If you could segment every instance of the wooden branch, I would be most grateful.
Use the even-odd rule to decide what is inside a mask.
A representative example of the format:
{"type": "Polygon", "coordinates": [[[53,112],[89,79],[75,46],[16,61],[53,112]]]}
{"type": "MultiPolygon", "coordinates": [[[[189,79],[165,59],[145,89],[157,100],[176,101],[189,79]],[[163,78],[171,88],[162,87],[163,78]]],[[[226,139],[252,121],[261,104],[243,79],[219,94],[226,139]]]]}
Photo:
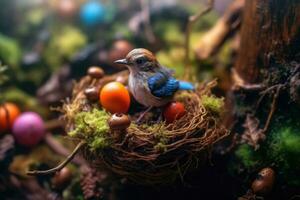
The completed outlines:
{"type": "MultiPolygon", "coordinates": [[[[44,138],[45,143],[56,153],[65,157],[68,157],[66,156],[70,155],[70,151],[66,148],[59,142],[55,139],[51,133],[48,133],[44,138]]],[[[78,165],[82,165],[86,163],[84,159],[80,157],[76,156],[78,157],[74,157],[74,159],[72,161],[73,163],[78,165]]]]}
{"type": "Polygon", "coordinates": [[[191,73],[190,58],[190,37],[191,31],[195,22],[201,18],[201,17],[207,13],[213,8],[214,0],[209,0],[209,1],[206,7],[198,13],[189,17],[186,29],[185,36],[185,66],[184,75],[185,79],[189,79],[190,73],[191,73]]]}
{"type": "Polygon", "coordinates": [[[74,157],[78,152],[86,143],[85,141],[81,141],[76,147],[70,155],[61,163],[57,166],[51,169],[42,171],[36,170],[32,171],[28,171],[27,174],[28,175],[32,176],[39,175],[43,175],[52,174],[58,171],[59,171],[69,163],[74,157]]]}
{"type": "Polygon", "coordinates": [[[231,4],[227,9],[223,16],[218,20],[214,27],[212,27],[209,31],[204,34],[199,42],[195,51],[196,57],[197,59],[201,60],[206,59],[216,53],[217,53],[220,48],[228,38],[230,38],[237,31],[240,26],[243,8],[244,8],[245,0],[236,0],[231,3],[231,4]]]}
{"type": "Polygon", "coordinates": [[[58,128],[63,128],[64,124],[64,122],[62,120],[58,119],[51,119],[53,120],[46,121],[45,124],[45,129],[49,131],[50,130],[58,128]]]}

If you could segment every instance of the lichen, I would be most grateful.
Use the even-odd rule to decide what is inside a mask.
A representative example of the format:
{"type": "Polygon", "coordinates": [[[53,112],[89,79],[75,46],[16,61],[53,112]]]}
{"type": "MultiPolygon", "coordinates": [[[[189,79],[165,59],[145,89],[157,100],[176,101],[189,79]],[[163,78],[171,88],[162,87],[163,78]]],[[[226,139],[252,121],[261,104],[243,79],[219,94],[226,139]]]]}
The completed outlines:
{"type": "Polygon", "coordinates": [[[224,100],[223,98],[219,98],[214,96],[203,95],[201,99],[202,101],[203,106],[208,110],[216,114],[220,114],[223,106],[224,106],[224,100]]]}
{"type": "Polygon", "coordinates": [[[91,150],[93,151],[107,147],[110,143],[110,139],[108,134],[109,132],[109,127],[107,123],[107,121],[110,116],[108,113],[103,110],[100,110],[96,108],[95,107],[92,111],[86,112],[81,112],[75,115],[75,129],[69,132],[68,135],[72,137],[79,138],[86,140],[87,143],[91,150]]]}

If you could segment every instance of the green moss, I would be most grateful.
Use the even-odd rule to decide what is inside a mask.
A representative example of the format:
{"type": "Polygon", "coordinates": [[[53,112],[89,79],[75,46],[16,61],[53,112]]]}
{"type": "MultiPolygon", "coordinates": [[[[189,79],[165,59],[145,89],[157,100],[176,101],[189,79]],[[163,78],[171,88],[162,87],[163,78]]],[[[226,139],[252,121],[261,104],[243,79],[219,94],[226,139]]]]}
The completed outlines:
{"type": "Polygon", "coordinates": [[[217,114],[221,113],[222,108],[224,105],[224,99],[222,98],[218,98],[214,96],[203,95],[202,98],[202,103],[206,109],[207,109],[212,112],[217,114]]]}
{"type": "Polygon", "coordinates": [[[92,111],[88,112],[82,112],[78,113],[75,117],[75,129],[67,134],[70,135],[68,136],[82,138],[86,140],[88,145],[91,149],[92,150],[102,149],[106,147],[110,144],[110,141],[108,135],[109,131],[109,127],[107,123],[108,118],[110,117],[108,113],[103,110],[99,110],[95,108],[92,111]]]}
{"type": "Polygon", "coordinates": [[[270,156],[275,160],[282,163],[283,165],[282,167],[289,169],[290,168],[300,166],[298,165],[300,154],[300,136],[298,131],[293,129],[290,127],[285,127],[273,132],[273,136],[270,142],[271,155],[270,156]]]}
{"type": "Polygon", "coordinates": [[[235,154],[237,157],[242,163],[245,167],[249,169],[254,167],[257,164],[258,160],[256,153],[253,149],[253,148],[246,144],[242,144],[244,145],[240,145],[236,151],[235,154]]]}

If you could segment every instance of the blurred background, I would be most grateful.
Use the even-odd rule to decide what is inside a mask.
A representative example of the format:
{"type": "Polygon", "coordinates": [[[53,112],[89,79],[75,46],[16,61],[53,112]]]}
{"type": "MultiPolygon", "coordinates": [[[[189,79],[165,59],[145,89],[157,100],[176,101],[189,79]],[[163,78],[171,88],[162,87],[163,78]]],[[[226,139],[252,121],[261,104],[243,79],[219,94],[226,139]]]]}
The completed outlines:
{"type": "MultiPolygon", "coordinates": [[[[107,75],[123,70],[122,66],[114,64],[115,60],[125,57],[130,50],[137,47],[147,48],[155,53],[160,63],[174,70],[177,77],[182,78],[184,73],[185,41],[185,32],[189,16],[197,13],[205,7],[207,2],[200,0],[64,0],[0,0],[0,104],[11,102],[18,106],[20,112],[31,111],[38,113],[51,131],[42,142],[32,148],[26,148],[19,144],[15,144],[9,136],[1,133],[0,147],[0,199],[39,199],[43,198],[56,199],[84,199],[80,186],[80,176],[86,172],[75,164],[70,166],[73,178],[70,185],[52,189],[53,178],[48,176],[36,179],[29,178],[25,175],[26,171],[34,166],[44,169],[54,166],[65,157],[74,146],[63,137],[65,134],[63,128],[57,125],[57,119],[61,114],[53,109],[62,106],[62,101],[71,96],[73,84],[86,74],[87,70],[90,66],[100,66],[107,75]]],[[[217,95],[224,95],[230,86],[229,72],[234,60],[238,46],[239,39],[234,32],[227,35],[233,40],[221,41],[218,50],[206,56],[199,56],[196,51],[202,44],[201,38],[211,29],[225,12],[231,0],[216,0],[212,10],[196,22],[192,29],[190,38],[192,77],[193,81],[208,81],[218,77],[219,84],[215,91],[217,95]]],[[[130,200],[136,194],[138,199],[144,199],[142,193],[134,194],[135,188],[130,188],[130,192],[126,194],[130,200]]],[[[114,194],[114,188],[109,187],[107,195],[114,194]]],[[[166,190],[164,198],[170,192],[166,190]]],[[[212,195],[214,191],[206,191],[212,195]]],[[[151,193],[153,198],[156,193],[151,193]]],[[[188,194],[184,191],[180,194],[188,194]]]]}
{"type": "MultiPolygon", "coordinates": [[[[203,1],[191,0],[187,1],[169,0],[164,1],[156,0],[135,0],[129,1],[123,0],[14,0],[0,0],[0,58],[2,65],[9,66],[6,74],[10,77],[1,88],[1,94],[7,101],[22,96],[22,106],[32,106],[36,100],[29,97],[37,96],[39,103],[54,105],[70,94],[73,80],[83,76],[90,65],[99,65],[109,74],[123,69],[118,66],[114,65],[112,61],[124,57],[133,47],[142,47],[147,48],[155,52],[159,61],[164,65],[176,69],[176,75],[181,76],[183,72],[184,60],[184,34],[188,16],[194,14],[204,7],[203,1]]],[[[204,31],[208,30],[216,21],[226,8],[229,1],[220,1],[215,2],[214,10],[200,20],[193,28],[191,36],[191,48],[195,48],[204,31]]],[[[196,71],[201,67],[201,73],[196,73],[199,80],[214,78],[213,66],[222,65],[219,69],[229,64],[228,57],[230,53],[225,44],[224,50],[217,59],[205,60],[194,64],[196,71]]]]}

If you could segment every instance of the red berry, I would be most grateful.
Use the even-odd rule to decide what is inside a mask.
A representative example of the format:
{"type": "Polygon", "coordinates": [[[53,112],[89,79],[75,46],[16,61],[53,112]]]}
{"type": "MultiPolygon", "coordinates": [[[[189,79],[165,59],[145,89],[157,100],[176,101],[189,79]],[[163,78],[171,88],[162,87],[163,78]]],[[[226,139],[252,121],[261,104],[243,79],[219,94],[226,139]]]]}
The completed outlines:
{"type": "Polygon", "coordinates": [[[169,104],[168,104],[164,110],[163,114],[165,119],[167,123],[171,123],[179,119],[184,116],[186,112],[185,108],[183,104],[179,102],[173,102],[169,104]]]}

